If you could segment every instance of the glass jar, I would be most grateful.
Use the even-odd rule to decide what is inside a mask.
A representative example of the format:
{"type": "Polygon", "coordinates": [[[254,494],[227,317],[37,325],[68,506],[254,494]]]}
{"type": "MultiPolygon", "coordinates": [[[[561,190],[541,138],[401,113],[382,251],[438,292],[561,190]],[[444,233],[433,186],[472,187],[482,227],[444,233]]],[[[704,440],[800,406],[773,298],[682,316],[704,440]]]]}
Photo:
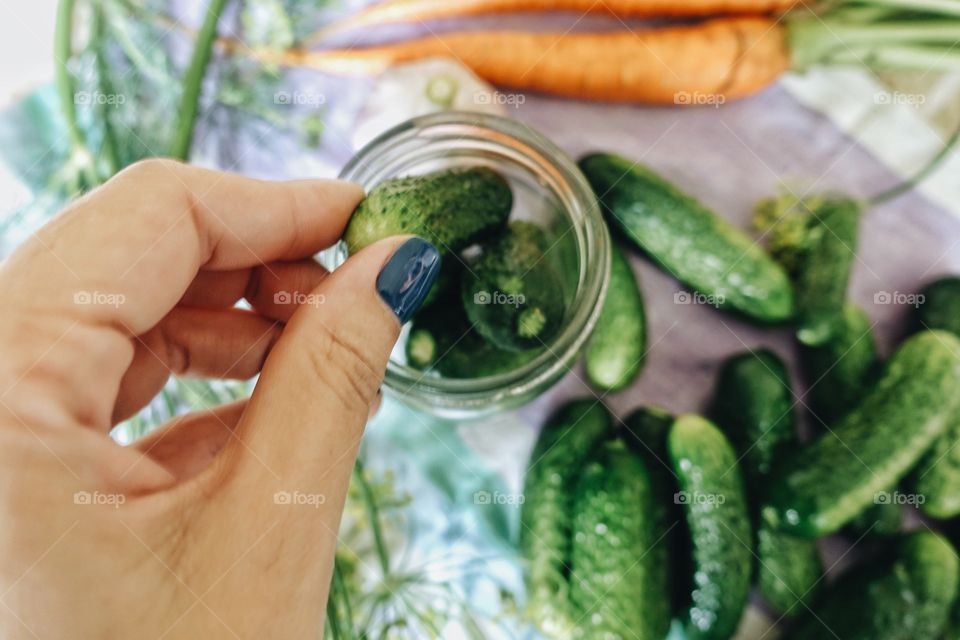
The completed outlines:
{"type": "MultiPolygon", "coordinates": [[[[368,192],[386,179],[463,166],[484,166],[494,169],[508,180],[515,196],[511,219],[529,220],[543,226],[552,240],[551,257],[561,270],[567,311],[561,329],[549,340],[543,353],[519,368],[492,376],[467,379],[446,378],[407,366],[404,347],[409,327],[405,328],[387,366],[383,389],[411,406],[444,417],[462,419],[514,408],[534,399],[560,379],[576,361],[597,320],[609,278],[610,238],[592,191],[574,162],[548,139],[519,122],[489,114],[446,112],[411,119],[385,132],[358,152],[343,169],[339,177],[361,184],[368,192]]],[[[334,263],[344,258],[342,246],[334,263]]]]}

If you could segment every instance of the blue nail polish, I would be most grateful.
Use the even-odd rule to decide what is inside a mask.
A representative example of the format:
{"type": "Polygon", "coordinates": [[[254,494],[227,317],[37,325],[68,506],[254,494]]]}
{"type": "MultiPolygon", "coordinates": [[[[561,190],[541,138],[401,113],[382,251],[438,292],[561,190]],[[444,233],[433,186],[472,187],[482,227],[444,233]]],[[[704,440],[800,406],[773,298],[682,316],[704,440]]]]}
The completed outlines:
{"type": "Polygon", "coordinates": [[[441,258],[438,250],[430,243],[420,238],[411,238],[398,248],[380,272],[376,283],[378,293],[391,308],[402,324],[408,320],[418,309],[430,290],[439,273],[441,258]]]}

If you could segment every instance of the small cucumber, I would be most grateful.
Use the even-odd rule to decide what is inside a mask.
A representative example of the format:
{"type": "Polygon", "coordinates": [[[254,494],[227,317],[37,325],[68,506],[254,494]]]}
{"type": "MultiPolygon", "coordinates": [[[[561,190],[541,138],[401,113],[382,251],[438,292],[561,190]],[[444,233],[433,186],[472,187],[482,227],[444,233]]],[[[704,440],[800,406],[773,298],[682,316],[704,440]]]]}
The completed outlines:
{"type": "Polygon", "coordinates": [[[793,296],[791,284],[784,270],[744,233],[654,172],[620,156],[608,154],[595,154],[584,157],[579,164],[594,190],[612,225],[620,229],[666,271],[694,290],[714,298],[719,306],[731,308],[762,322],[780,322],[793,315],[793,296]]]}
{"type": "Polygon", "coordinates": [[[870,318],[862,308],[853,304],[847,304],[844,309],[842,327],[832,339],[820,346],[803,349],[802,356],[804,371],[810,386],[808,393],[809,405],[816,417],[815,422],[828,425],[856,406],[870,387],[879,367],[879,360],[870,318]]]}
{"type": "Polygon", "coordinates": [[[771,526],[804,537],[818,537],[832,533],[873,505],[876,493],[892,489],[914,465],[936,438],[943,434],[960,409],[960,396],[955,392],[960,385],[960,339],[946,332],[925,331],[907,340],[889,360],[880,378],[859,405],[832,426],[831,431],[799,449],[776,471],[762,515],[771,526]]]}
{"type": "Polygon", "coordinates": [[[544,346],[561,326],[565,310],[562,284],[558,273],[545,257],[549,247],[548,239],[541,228],[529,222],[514,221],[496,238],[484,246],[482,255],[464,271],[462,279],[462,301],[468,317],[479,333],[494,345],[507,350],[521,351],[544,346]]]}
{"type": "Polygon", "coordinates": [[[951,276],[941,278],[928,284],[922,289],[918,298],[920,303],[916,313],[914,323],[917,330],[932,329],[939,329],[952,332],[956,335],[960,335],[960,277],[951,276]]]}
{"type": "Polygon", "coordinates": [[[351,254],[385,237],[406,234],[418,235],[434,244],[442,253],[457,252],[492,234],[505,225],[513,204],[513,196],[509,185],[501,175],[486,167],[448,169],[422,175],[388,180],[375,187],[356,208],[343,236],[351,254]]]}
{"type": "Polygon", "coordinates": [[[897,543],[892,559],[862,565],[841,578],[826,591],[817,605],[783,640],[821,640],[825,638],[837,638],[843,640],[937,640],[947,621],[950,609],[957,593],[958,577],[958,562],[956,551],[944,537],[929,531],[920,531],[906,536],[897,543]]]}
{"type": "Polygon", "coordinates": [[[585,349],[585,365],[586,375],[591,384],[604,391],[619,391],[630,385],[642,369],[646,347],[646,324],[643,298],[633,271],[626,257],[616,244],[612,244],[610,279],[604,304],[597,323],[585,349]]]}
{"type": "Polygon", "coordinates": [[[825,344],[841,332],[844,325],[843,313],[848,285],[855,255],[861,207],[855,200],[836,198],[826,198],[812,210],[807,235],[807,240],[795,282],[797,314],[797,338],[803,344],[814,346],[825,344]]]}
{"type": "MultiPolygon", "coordinates": [[[[837,336],[822,346],[804,349],[804,365],[811,387],[808,392],[809,404],[820,426],[829,425],[856,406],[869,389],[879,371],[881,362],[879,358],[869,316],[860,306],[849,304],[844,308],[844,327],[837,336]]],[[[903,507],[895,502],[878,502],[873,504],[850,522],[844,531],[853,539],[894,536],[900,531],[903,520],[903,507]]]]}
{"type": "Polygon", "coordinates": [[[680,489],[675,499],[683,505],[691,540],[695,579],[685,623],[687,635],[691,640],[726,639],[736,630],[747,601],[752,569],[752,533],[742,477],[734,450],[719,429],[700,416],[686,415],[677,418],[668,436],[668,451],[680,489]]]}
{"type": "MultiPolygon", "coordinates": [[[[732,356],[721,367],[710,414],[718,426],[723,429],[742,458],[741,463],[751,493],[764,486],[772,470],[789,451],[797,446],[791,389],[788,372],[782,360],[767,349],[732,356]]],[[[757,581],[760,593],[771,608],[782,614],[798,614],[816,594],[816,588],[822,575],[822,567],[816,543],[774,530],[758,520],[759,501],[757,495],[751,495],[751,510],[756,528],[757,581]]]]}
{"type": "Polygon", "coordinates": [[[748,485],[753,486],[769,475],[776,459],[782,455],[784,449],[795,445],[795,431],[792,396],[789,377],[783,361],[769,350],[761,349],[736,355],[726,360],[721,367],[709,415],[723,430],[743,458],[741,462],[748,485]]]}
{"type": "Polygon", "coordinates": [[[433,370],[447,378],[479,378],[508,372],[524,366],[543,352],[543,348],[517,352],[500,349],[488,343],[470,325],[457,293],[453,296],[442,294],[434,303],[420,311],[414,318],[405,347],[407,359],[410,366],[422,370],[433,370]]]}
{"type": "Polygon", "coordinates": [[[573,512],[573,494],[584,464],[594,447],[607,438],[612,429],[612,419],[602,404],[591,398],[569,402],[557,409],[547,421],[533,449],[525,479],[523,508],[521,514],[520,546],[528,565],[528,600],[530,617],[550,636],[571,637],[575,622],[569,597],[569,574],[573,512]]]}
{"type": "Polygon", "coordinates": [[[960,441],[960,415],[956,415],[945,433],[936,440],[934,444],[921,460],[911,474],[912,493],[922,498],[922,502],[918,502],[918,508],[928,516],[938,519],[950,519],[960,514],[960,441]]]}
{"type": "Polygon", "coordinates": [[[667,439],[674,420],[672,415],[660,408],[650,406],[636,409],[623,422],[623,439],[632,450],[643,459],[650,474],[657,499],[653,506],[651,515],[655,522],[662,523],[663,528],[658,537],[662,537],[668,546],[672,569],[669,573],[667,593],[671,594],[672,609],[677,616],[686,612],[691,590],[693,571],[689,556],[689,539],[681,505],[676,504],[675,498],[678,488],[667,451],[667,439]]]}
{"type": "Polygon", "coordinates": [[[795,616],[803,612],[817,596],[823,576],[823,568],[816,542],[776,531],[761,522],[757,529],[756,553],[758,558],[757,577],[758,591],[770,608],[783,616],[795,616]]]}
{"type": "MultiPolygon", "coordinates": [[[[939,438],[925,455],[911,475],[912,492],[918,496],[923,496],[923,502],[917,506],[924,513],[934,518],[945,519],[960,515],[960,444],[960,415],[957,415],[944,435],[939,438]]],[[[929,284],[921,292],[922,302],[916,312],[915,325],[922,328],[948,331],[960,337],[960,278],[946,277],[929,284]]]]}
{"type": "Polygon", "coordinates": [[[579,621],[578,626],[583,637],[628,640],[661,640],[666,636],[671,620],[669,599],[664,597],[668,580],[668,543],[663,537],[663,523],[658,521],[656,505],[660,497],[656,494],[651,475],[642,459],[617,440],[600,447],[583,471],[576,488],[572,550],[571,596],[579,621]]]}

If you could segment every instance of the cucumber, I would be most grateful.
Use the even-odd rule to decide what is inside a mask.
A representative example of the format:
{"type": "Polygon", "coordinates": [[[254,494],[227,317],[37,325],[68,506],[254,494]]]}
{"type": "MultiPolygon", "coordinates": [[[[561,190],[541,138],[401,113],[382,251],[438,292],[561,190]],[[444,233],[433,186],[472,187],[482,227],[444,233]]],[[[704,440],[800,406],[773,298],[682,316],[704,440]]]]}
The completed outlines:
{"type": "MultiPolygon", "coordinates": [[[[849,302],[844,308],[842,328],[834,338],[819,347],[807,347],[802,350],[803,367],[810,386],[807,395],[808,403],[820,432],[855,407],[871,387],[880,369],[880,361],[870,318],[861,307],[849,302]]],[[[898,503],[874,503],[850,522],[845,532],[856,540],[868,536],[890,537],[900,532],[904,511],[898,503]]]]}
{"type": "Polygon", "coordinates": [[[834,425],[832,430],[798,450],[775,473],[762,515],[771,526],[805,537],[820,537],[834,532],[872,505],[878,492],[892,489],[950,424],[960,407],[960,339],[946,332],[925,331],[907,340],[891,358],[880,378],[861,403],[834,425]]]}
{"type": "Polygon", "coordinates": [[[562,283],[559,274],[545,257],[550,245],[543,229],[529,222],[514,221],[494,240],[484,246],[482,255],[464,271],[462,279],[462,300],[468,318],[482,336],[494,345],[506,350],[521,351],[545,346],[562,324],[565,308],[562,283]]]}
{"type": "Polygon", "coordinates": [[[421,370],[433,370],[447,378],[476,378],[496,375],[515,370],[527,364],[543,352],[543,348],[534,349],[518,352],[500,349],[488,343],[471,327],[460,301],[460,296],[457,292],[454,296],[442,295],[434,303],[422,310],[414,317],[405,347],[408,365],[421,370]]]}
{"type": "Polygon", "coordinates": [[[760,594],[771,609],[783,616],[794,616],[803,612],[817,597],[823,576],[823,566],[815,541],[797,537],[774,530],[761,522],[757,529],[756,553],[758,558],[757,577],[757,587],[760,594]]]}
{"type": "Polygon", "coordinates": [[[935,441],[933,446],[923,457],[911,474],[910,482],[911,492],[918,497],[918,507],[924,514],[937,519],[948,519],[960,515],[960,443],[960,413],[953,418],[945,433],[935,441]]]}
{"type": "Polygon", "coordinates": [[[602,404],[591,398],[568,402],[553,413],[542,430],[532,452],[525,479],[524,502],[521,513],[520,548],[527,562],[527,576],[529,615],[550,636],[571,637],[575,621],[569,597],[569,574],[574,491],[583,466],[592,450],[609,435],[612,429],[611,417],[602,404]]]}
{"type": "Polygon", "coordinates": [[[742,353],[729,358],[721,366],[709,415],[716,424],[721,427],[742,457],[741,463],[748,485],[753,486],[761,482],[772,470],[775,461],[785,449],[795,445],[795,428],[789,375],[782,360],[769,350],[760,349],[753,352],[742,353]]]}
{"type": "Polygon", "coordinates": [[[736,630],[747,601],[752,569],[752,535],[743,482],[735,452],[720,430],[700,416],[686,415],[677,418],[668,436],[668,450],[680,491],[676,497],[683,506],[691,541],[695,580],[690,596],[691,603],[685,618],[686,634],[691,640],[726,639],[736,630]]]}
{"type": "Polygon", "coordinates": [[[941,278],[928,284],[922,289],[918,298],[921,301],[914,318],[914,323],[917,330],[932,329],[939,329],[952,332],[956,335],[960,335],[960,277],[951,276],[941,278]]]}
{"type": "Polygon", "coordinates": [[[678,491],[676,480],[667,453],[667,439],[674,420],[673,416],[659,407],[650,406],[636,409],[623,421],[623,438],[634,453],[642,458],[650,474],[657,499],[653,505],[651,515],[655,522],[662,523],[662,529],[658,536],[666,542],[672,567],[668,577],[668,585],[665,591],[671,595],[672,609],[677,616],[686,611],[692,586],[693,569],[689,556],[689,538],[681,505],[676,504],[675,497],[678,491]]]}
{"type": "Polygon", "coordinates": [[[879,367],[879,360],[870,318],[861,307],[848,303],[843,310],[843,324],[836,336],[821,346],[802,349],[803,368],[810,386],[808,393],[809,405],[819,423],[828,425],[853,408],[864,396],[876,374],[879,367]]]}
{"type": "MultiPolygon", "coordinates": [[[[786,453],[797,446],[789,375],[782,360],[767,349],[730,356],[721,367],[710,414],[716,424],[722,428],[741,457],[742,468],[752,494],[765,485],[770,473],[786,453]]],[[[757,495],[751,495],[751,512],[756,530],[757,582],[760,593],[771,608],[781,614],[797,614],[814,596],[822,575],[822,567],[816,543],[773,530],[758,519],[759,501],[757,495]]]]}
{"type": "Polygon", "coordinates": [[[807,240],[795,282],[797,317],[797,337],[800,342],[809,346],[817,346],[827,343],[842,331],[844,324],[843,312],[846,298],[846,293],[855,256],[861,207],[856,201],[842,198],[826,198],[814,208],[809,223],[807,240]]]}
{"type": "Polygon", "coordinates": [[[509,185],[501,175],[486,167],[446,169],[422,175],[388,180],[375,187],[355,209],[344,234],[344,239],[351,254],[379,240],[390,236],[408,234],[418,235],[434,244],[442,254],[459,251],[491,235],[506,224],[513,202],[512,192],[509,185]]]}
{"type": "MultiPolygon", "coordinates": [[[[960,515],[960,445],[960,415],[957,415],[944,435],[936,441],[911,474],[911,492],[923,498],[923,502],[917,505],[922,512],[934,518],[945,519],[960,515]]],[[[921,291],[922,301],[915,315],[915,325],[924,328],[948,331],[960,337],[960,278],[946,277],[930,283],[921,291]]]]}
{"type": "Polygon", "coordinates": [[[594,190],[611,224],[619,228],[660,266],[687,286],[714,299],[718,306],[731,308],[761,322],[780,322],[793,315],[793,295],[790,282],[784,270],[744,233],[652,171],[622,157],[610,154],[593,154],[582,158],[579,164],[594,190]]]}
{"type": "Polygon", "coordinates": [[[619,391],[629,386],[641,371],[646,350],[646,324],[643,298],[633,271],[626,257],[617,246],[612,244],[610,278],[606,296],[600,316],[585,349],[585,369],[587,378],[591,384],[604,391],[619,391]]]}
{"type": "Polygon", "coordinates": [[[842,640],[936,640],[945,626],[951,606],[957,593],[958,563],[956,551],[944,537],[929,531],[920,531],[906,536],[897,543],[892,560],[870,563],[854,569],[831,586],[817,606],[783,640],[821,640],[825,638],[838,638],[842,640]]]}
{"type": "Polygon", "coordinates": [[[668,581],[668,543],[663,537],[663,523],[657,521],[657,496],[651,475],[642,459],[627,448],[621,439],[601,446],[583,471],[576,488],[572,550],[571,598],[579,620],[579,631],[585,637],[630,640],[663,640],[669,629],[671,616],[669,599],[663,597],[668,581]]]}

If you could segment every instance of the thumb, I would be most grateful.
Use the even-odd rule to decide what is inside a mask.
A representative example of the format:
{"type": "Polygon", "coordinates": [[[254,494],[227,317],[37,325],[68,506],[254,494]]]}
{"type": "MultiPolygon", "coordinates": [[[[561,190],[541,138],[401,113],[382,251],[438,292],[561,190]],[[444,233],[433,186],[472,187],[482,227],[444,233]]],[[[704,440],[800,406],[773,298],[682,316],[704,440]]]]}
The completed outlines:
{"type": "Polygon", "coordinates": [[[440,256],[436,248],[424,240],[410,236],[384,239],[355,254],[321,283],[294,314],[265,363],[259,381],[238,426],[238,440],[232,443],[234,451],[226,451],[227,474],[238,479],[246,492],[255,488],[323,494],[328,487],[336,495],[325,495],[329,504],[338,505],[343,499],[338,490],[345,489],[370,408],[375,399],[402,323],[409,319],[425,298],[439,272],[440,256]]]}

